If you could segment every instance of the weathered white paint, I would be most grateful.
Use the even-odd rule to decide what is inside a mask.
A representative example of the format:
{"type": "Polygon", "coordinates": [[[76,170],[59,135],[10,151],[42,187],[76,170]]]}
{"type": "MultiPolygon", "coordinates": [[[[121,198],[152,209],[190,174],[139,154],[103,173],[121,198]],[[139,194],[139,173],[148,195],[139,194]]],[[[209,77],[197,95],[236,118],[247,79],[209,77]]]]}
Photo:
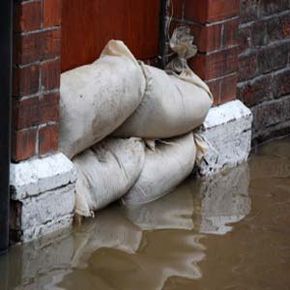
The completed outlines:
{"type": "Polygon", "coordinates": [[[253,119],[251,111],[241,102],[239,100],[235,100],[211,109],[202,127],[198,133],[201,135],[208,145],[208,149],[203,161],[197,170],[200,176],[209,176],[228,167],[233,167],[247,160],[251,149],[251,137],[252,121],[253,119]]]}
{"type": "Polygon", "coordinates": [[[66,156],[60,153],[43,158],[24,161],[16,164],[12,163],[10,171],[10,184],[12,188],[12,194],[11,198],[15,200],[21,200],[30,196],[34,196],[52,189],[60,187],[69,183],[75,183],[77,174],[73,164],[66,156]]]}
{"type": "Polygon", "coordinates": [[[75,184],[77,176],[73,163],[62,154],[60,153],[44,158],[25,161],[15,164],[11,164],[11,170],[10,174],[12,194],[12,199],[17,201],[21,204],[16,228],[22,232],[21,241],[25,242],[42,236],[64,228],[70,226],[72,222],[75,199],[75,184]]]}
{"type": "Polygon", "coordinates": [[[69,226],[72,219],[74,208],[74,184],[69,184],[69,185],[43,193],[37,196],[27,198],[22,201],[21,226],[23,233],[23,239],[26,241],[42,236],[56,230],[69,226]]]}

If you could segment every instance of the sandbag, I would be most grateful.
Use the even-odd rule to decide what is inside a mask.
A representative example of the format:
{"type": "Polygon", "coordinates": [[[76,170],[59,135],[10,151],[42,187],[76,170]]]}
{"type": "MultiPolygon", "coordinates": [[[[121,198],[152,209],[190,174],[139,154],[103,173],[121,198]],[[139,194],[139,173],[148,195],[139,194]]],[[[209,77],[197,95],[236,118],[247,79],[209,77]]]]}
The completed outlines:
{"type": "Polygon", "coordinates": [[[104,49],[99,59],[92,64],[83,66],[66,72],[61,75],[60,100],[60,150],[70,158],[93,145],[108,135],[123,123],[135,110],[142,100],[145,88],[145,79],[141,68],[136,60],[124,43],[120,41],[110,41],[104,49]]]}
{"type": "Polygon", "coordinates": [[[143,204],[155,200],[164,195],[172,190],[192,172],[194,166],[196,154],[196,148],[193,135],[191,132],[185,136],[166,141],[160,142],[156,144],[155,149],[147,148],[146,153],[144,166],[140,176],[134,185],[126,195],[122,199],[123,203],[129,205],[134,205],[143,204]]]}
{"type": "Polygon", "coordinates": [[[134,113],[127,119],[123,125],[114,132],[114,135],[123,137],[136,136],[146,138],[170,138],[188,133],[202,124],[212,104],[212,96],[208,87],[201,79],[192,72],[185,72],[180,75],[175,74],[169,75],[165,71],[146,65],[142,65],[146,78],[147,84],[144,97],[140,105],[134,113]]]}
{"type": "Polygon", "coordinates": [[[139,138],[121,139],[116,139],[112,138],[103,141],[80,154],[72,160],[78,171],[78,176],[76,184],[76,201],[75,212],[82,216],[91,216],[93,211],[97,210],[104,207],[113,201],[117,200],[131,188],[139,176],[143,167],[145,158],[145,152],[144,143],[139,138]]]}

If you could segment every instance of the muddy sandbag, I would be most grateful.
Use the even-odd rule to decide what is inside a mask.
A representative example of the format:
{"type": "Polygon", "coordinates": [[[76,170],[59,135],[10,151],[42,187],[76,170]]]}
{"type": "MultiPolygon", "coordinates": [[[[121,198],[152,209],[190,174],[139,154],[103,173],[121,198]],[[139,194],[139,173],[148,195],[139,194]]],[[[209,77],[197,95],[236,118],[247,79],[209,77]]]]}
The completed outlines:
{"type": "Polygon", "coordinates": [[[120,41],[110,41],[104,49],[99,59],[92,64],[83,66],[66,72],[61,75],[60,102],[60,150],[70,158],[95,144],[111,133],[125,121],[135,110],[140,103],[142,99],[145,87],[145,79],[141,68],[136,60],[124,43],[120,41]]]}
{"type": "Polygon", "coordinates": [[[72,160],[78,171],[78,177],[76,185],[76,201],[75,212],[82,216],[91,216],[93,212],[104,207],[110,203],[118,199],[122,196],[133,186],[140,174],[144,164],[145,156],[145,150],[143,141],[138,138],[122,139],[116,139],[112,138],[103,141],[80,154],[72,160]]]}
{"type": "Polygon", "coordinates": [[[136,205],[150,202],[159,198],[172,190],[192,172],[194,166],[196,154],[196,148],[193,135],[191,132],[185,136],[165,141],[157,141],[154,148],[150,148],[146,149],[146,155],[143,169],[140,176],[137,181],[127,194],[122,199],[123,203],[129,205],[136,205]]]}
{"type": "Polygon", "coordinates": [[[114,133],[114,135],[123,137],[136,136],[146,138],[170,138],[188,133],[202,124],[212,104],[212,96],[208,87],[201,79],[192,72],[185,72],[180,75],[175,74],[169,75],[165,71],[146,65],[142,65],[146,78],[147,84],[144,97],[140,105],[134,113],[114,133]]]}

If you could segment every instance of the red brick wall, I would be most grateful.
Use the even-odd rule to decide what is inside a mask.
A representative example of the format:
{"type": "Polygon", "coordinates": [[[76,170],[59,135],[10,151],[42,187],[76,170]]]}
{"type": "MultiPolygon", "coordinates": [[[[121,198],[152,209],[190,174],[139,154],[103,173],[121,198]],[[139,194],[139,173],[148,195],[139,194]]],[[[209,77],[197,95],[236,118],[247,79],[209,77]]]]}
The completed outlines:
{"type": "Polygon", "coordinates": [[[273,136],[287,133],[290,127],[290,24],[290,1],[286,0],[241,0],[241,21],[239,30],[240,38],[239,72],[238,96],[247,106],[251,107],[254,114],[254,137],[258,142],[273,136]]]}
{"type": "Polygon", "coordinates": [[[13,103],[12,156],[13,161],[18,161],[27,159],[34,156],[43,156],[49,153],[57,150],[58,138],[58,110],[59,94],[60,72],[60,42],[61,38],[60,29],[60,24],[61,0],[34,0],[26,1],[15,1],[14,12],[14,43],[13,66],[13,103]]]}
{"type": "MultiPolygon", "coordinates": [[[[173,9],[174,13],[172,26],[185,24],[190,26],[199,50],[198,55],[191,60],[190,64],[195,72],[208,83],[213,93],[216,104],[220,104],[236,98],[237,75],[238,65],[238,39],[239,11],[239,0],[172,0],[173,9]]],[[[168,14],[172,12],[172,7],[168,10],[168,14]]]]}

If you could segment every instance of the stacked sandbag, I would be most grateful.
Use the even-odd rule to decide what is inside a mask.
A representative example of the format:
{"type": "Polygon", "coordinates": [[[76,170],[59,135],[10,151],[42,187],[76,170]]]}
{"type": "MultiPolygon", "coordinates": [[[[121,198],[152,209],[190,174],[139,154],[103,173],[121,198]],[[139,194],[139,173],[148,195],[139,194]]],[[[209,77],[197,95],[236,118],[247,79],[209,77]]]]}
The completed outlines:
{"type": "Polygon", "coordinates": [[[184,136],[170,140],[158,142],[156,141],[155,148],[147,148],[146,151],[144,166],[140,175],[137,181],[129,191],[122,199],[123,203],[127,205],[138,205],[150,202],[159,198],[172,190],[188,176],[192,171],[194,166],[196,154],[196,149],[193,134],[191,133],[184,136]]]}
{"type": "Polygon", "coordinates": [[[114,201],[122,197],[134,184],[138,178],[144,166],[145,152],[144,143],[138,138],[123,139],[109,138],[78,155],[72,160],[78,171],[78,177],[76,185],[76,199],[75,212],[82,216],[91,216],[92,212],[102,208],[114,201]]]}
{"type": "Polygon", "coordinates": [[[114,133],[114,135],[123,137],[136,136],[144,138],[167,138],[179,136],[188,133],[202,124],[212,103],[212,96],[208,87],[202,80],[191,71],[180,75],[169,75],[164,71],[154,67],[143,65],[143,69],[146,77],[146,88],[144,98],[132,116],[119,128],[114,133]]]}
{"type": "Polygon", "coordinates": [[[144,204],[160,197],[173,189],[190,174],[193,169],[197,152],[192,130],[202,124],[212,103],[212,96],[208,87],[202,80],[189,69],[183,69],[179,71],[171,70],[170,74],[164,71],[138,62],[122,41],[110,41],[104,49],[99,59],[91,64],[77,68],[62,74],[61,79],[60,122],[60,150],[72,159],[78,171],[78,178],[76,186],[76,213],[82,216],[91,216],[93,212],[124,196],[123,200],[124,204],[144,204]],[[148,146],[145,154],[145,146],[143,140],[137,138],[143,138],[148,146]],[[115,138],[110,137],[111,133],[115,138]]]}
{"type": "Polygon", "coordinates": [[[92,64],[83,66],[66,72],[61,75],[60,102],[60,150],[70,158],[95,144],[111,133],[118,127],[136,110],[142,99],[145,87],[145,79],[141,68],[136,60],[124,43],[120,41],[110,41],[104,49],[99,59],[92,64]]]}

